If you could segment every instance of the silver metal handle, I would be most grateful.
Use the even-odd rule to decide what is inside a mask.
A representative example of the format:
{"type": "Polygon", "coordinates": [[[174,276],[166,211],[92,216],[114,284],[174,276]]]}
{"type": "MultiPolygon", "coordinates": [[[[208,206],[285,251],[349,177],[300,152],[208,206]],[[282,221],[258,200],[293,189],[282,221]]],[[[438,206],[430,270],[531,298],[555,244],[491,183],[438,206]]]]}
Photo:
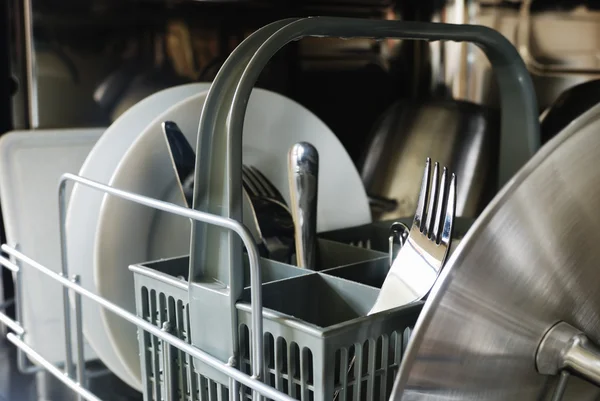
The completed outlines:
{"type": "Polygon", "coordinates": [[[293,216],[295,231],[296,259],[298,267],[306,268],[316,270],[317,243],[316,238],[317,214],[318,186],[319,156],[315,147],[309,143],[301,142],[294,145],[288,153],[288,170],[290,193],[290,209],[293,216]]]}
{"type": "Polygon", "coordinates": [[[600,386],[600,348],[593,344],[584,333],[572,326],[564,322],[559,322],[548,331],[540,343],[536,357],[536,366],[539,373],[547,375],[556,375],[566,370],[575,374],[599,386],[600,386]]]}

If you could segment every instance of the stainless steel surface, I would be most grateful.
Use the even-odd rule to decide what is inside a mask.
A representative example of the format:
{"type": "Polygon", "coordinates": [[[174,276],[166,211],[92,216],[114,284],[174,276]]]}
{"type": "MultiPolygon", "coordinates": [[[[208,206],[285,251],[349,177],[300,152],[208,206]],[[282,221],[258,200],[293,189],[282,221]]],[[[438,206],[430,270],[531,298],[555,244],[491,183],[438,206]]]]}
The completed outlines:
{"type": "Polygon", "coordinates": [[[292,146],[288,154],[288,174],[290,193],[290,208],[293,218],[295,230],[294,239],[295,237],[296,263],[298,267],[316,270],[317,251],[317,239],[316,235],[317,219],[318,186],[319,156],[315,147],[306,142],[301,142],[292,146]]]}
{"type": "Polygon", "coordinates": [[[404,223],[400,222],[395,222],[390,226],[389,247],[388,251],[389,255],[389,263],[390,267],[391,267],[396,256],[396,239],[400,248],[404,245],[408,237],[410,230],[404,223]]]}
{"type": "Polygon", "coordinates": [[[448,254],[452,237],[452,230],[455,217],[456,199],[456,179],[454,174],[447,185],[447,170],[445,166],[440,180],[439,173],[439,166],[436,162],[431,175],[431,162],[428,157],[426,164],[413,222],[407,239],[395,258],[382,286],[376,301],[368,314],[370,315],[411,303],[423,299],[430,291],[440,272],[448,254]]]}
{"type": "Polygon", "coordinates": [[[363,181],[368,192],[396,200],[399,207],[391,212],[384,213],[373,217],[383,220],[412,216],[415,210],[420,183],[419,179],[423,160],[427,157],[437,160],[462,178],[457,190],[456,215],[462,217],[476,217],[490,200],[497,189],[497,171],[499,134],[499,122],[495,114],[474,104],[449,100],[433,100],[428,102],[398,102],[387,111],[373,131],[361,171],[363,181]]]}
{"type": "Polygon", "coordinates": [[[562,371],[565,367],[564,360],[569,347],[574,345],[574,339],[578,336],[582,335],[583,333],[567,323],[563,322],[559,322],[549,330],[543,337],[536,352],[535,362],[537,371],[541,374],[546,375],[556,375],[562,371]]]}
{"type": "MultiPolygon", "coordinates": [[[[600,288],[598,233],[600,216],[597,212],[600,199],[600,174],[595,167],[600,153],[600,106],[596,106],[575,121],[540,150],[503,189],[474,224],[448,262],[430,294],[417,324],[395,385],[392,400],[527,400],[549,400],[553,389],[562,379],[558,376],[542,376],[536,369],[535,357],[539,344],[550,328],[560,321],[567,322],[593,339],[600,338],[600,288]]],[[[565,390],[564,400],[598,400],[600,388],[571,376],[565,390]]]]}
{"type": "Polygon", "coordinates": [[[26,0],[22,2],[24,10],[23,14],[24,16],[25,55],[26,67],[26,80],[27,94],[29,125],[29,129],[34,129],[39,127],[39,111],[38,96],[36,58],[34,43],[34,36],[32,0],[26,0]]]}
{"type": "MultiPolygon", "coordinates": [[[[525,1],[514,2],[486,1],[471,1],[465,23],[482,25],[495,29],[513,43],[518,50],[531,73],[539,105],[543,109],[550,105],[565,90],[580,83],[600,78],[599,72],[598,55],[599,48],[597,39],[600,26],[600,11],[592,8],[571,6],[567,3],[559,4],[553,9],[550,3],[546,8],[542,2],[537,2],[541,9],[530,10],[525,1]],[[514,6],[520,2],[521,8],[514,6]]],[[[468,53],[469,74],[466,99],[481,104],[496,106],[498,102],[498,88],[488,61],[479,48],[471,47],[468,53]]],[[[452,23],[460,23],[456,9],[460,7],[455,4],[464,0],[447,0],[441,21],[452,23]]],[[[452,59],[447,62],[451,67],[456,65],[455,58],[462,56],[456,49],[459,44],[445,43],[446,54],[452,59]]],[[[448,77],[453,76],[451,71],[446,73],[448,77]]]]}
{"type": "Polygon", "coordinates": [[[572,338],[570,345],[565,351],[562,360],[565,368],[597,385],[600,385],[600,349],[595,345],[582,333],[572,338]]]}
{"type": "Polygon", "coordinates": [[[549,74],[553,73],[566,74],[574,73],[593,74],[600,74],[600,64],[598,60],[600,53],[600,45],[595,38],[600,28],[600,13],[589,9],[584,6],[576,8],[572,11],[552,10],[537,12],[538,33],[534,36],[534,23],[532,16],[531,7],[533,0],[522,0],[520,8],[516,38],[519,51],[531,72],[537,74],[549,74]],[[579,32],[563,31],[564,27],[574,29],[579,32]],[[547,46],[551,39],[555,39],[553,45],[547,46]],[[567,39],[570,46],[565,46],[565,39],[567,39]],[[558,35],[563,35],[562,40],[558,35]]]}
{"type": "Polygon", "coordinates": [[[550,104],[564,91],[573,86],[581,83],[600,78],[600,44],[597,40],[600,29],[600,11],[583,6],[575,7],[571,10],[552,9],[539,11],[531,10],[532,0],[523,0],[517,16],[517,24],[514,36],[514,42],[533,77],[541,106],[544,107],[550,104]]]}
{"type": "MultiPolygon", "coordinates": [[[[481,99],[477,96],[485,84],[480,74],[473,70],[479,66],[473,63],[477,48],[474,44],[447,41],[430,43],[432,83],[432,91],[439,85],[444,85],[454,100],[467,101],[482,104],[481,99]]],[[[445,0],[444,5],[438,8],[432,17],[432,22],[439,22],[457,24],[472,24],[473,17],[478,13],[478,1],[472,0],[445,0]]]]}
{"type": "Polygon", "coordinates": [[[564,322],[560,322],[553,327],[546,333],[539,346],[536,356],[536,368],[541,374],[550,375],[556,375],[565,371],[573,373],[590,381],[590,382],[600,386],[600,348],[593,344],[585,334],[569,324],[564,322]]]}
{"type": "Polygon", "coordinates": [[[277,189],[259,170],[252,166],[243,165],[243,194],[247,199],[250,209],[243,211],[251,213],[255,228],[258,243],[265,250],[267,258],[286,263],[290,263],[294,250],[294,221],[285,201],[277,189]]]}

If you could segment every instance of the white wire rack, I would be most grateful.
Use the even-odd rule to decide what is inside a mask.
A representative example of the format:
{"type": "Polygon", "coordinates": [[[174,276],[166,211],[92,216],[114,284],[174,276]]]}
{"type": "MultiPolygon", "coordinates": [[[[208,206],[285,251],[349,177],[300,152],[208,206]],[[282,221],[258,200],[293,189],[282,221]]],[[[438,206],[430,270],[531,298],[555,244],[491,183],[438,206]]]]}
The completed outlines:
{"type": "MultiPolygon", "coordinates": [[[[18,348],[17,362],[21,371],[32,372],[38,369],[45,369],[77,394],[77,400],[100,401],[100,398],[85,388],[86,376],[83,342],[82,313],[82,296],[86,298],[145,331],[216,370],[228,376],[230,380],[230,388],[238,388],[242,385],[253,390],[253,398],[258,401],[264,397],[278,401],[293,401],[291,397],[261,382],[263,361],[262,348],[262,336],[254,333],[262,333],[262,300],[259,255],[251,235],[243,225],[234,220],[182,207],[166,202],[121,190],[72,174],[64,174],[61,178],[58,191],[60,224],[61,255],[62,267],[61,273],[57,273],[20,252],[17,245],[4,244],[1,248],[9,257],[0,256],[0,264],[14,273],[15,289],[15,320],[0,311],[0,321],[12,331],[7,334],[7,339],[18,348]],[[245,374],[229,363],[225,363],[107,300],[80,286],[78,275],[70,276],[66,256],[66,234],[65,230],[66,210],[65,186],[70,181],[142,205],[188,218],[194,221],[220,226],[235,232],[242,240],[247,250],[250,268],[252,319],[251,339],[252,343],[252,376],[245,374]],[[57,282],[63,287],[63,299],[66,353],[64,365],[56,365],[48,361],[23,340],[27,329],[21,325],[23,313],[20,302],[23,291],[22,273],[23,268],[34,268],[57,282]],[[27,357],[40,367],[28,365],[27,357]],[[71,328],[75,325],[75,338],[73,342],[71,328]],[[71,296],[73,302],[68,301],[71,296]]],[[[230,400],[238,400],[239,394],[235,391],[230,391],[230,400]]]]}

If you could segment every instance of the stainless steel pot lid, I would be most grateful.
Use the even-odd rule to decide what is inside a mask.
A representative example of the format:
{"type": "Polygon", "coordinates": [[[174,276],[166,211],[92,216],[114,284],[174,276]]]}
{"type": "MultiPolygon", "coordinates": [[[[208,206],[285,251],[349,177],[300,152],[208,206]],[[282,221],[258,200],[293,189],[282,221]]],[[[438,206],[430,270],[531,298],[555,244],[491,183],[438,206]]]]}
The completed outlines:
{"type": "MultiPolygon", "coordinates": [[[[548,356],[547,347],[558,344],[548,340],[549,330],[560,320],[583,332],[594,342],[600,343],[600,107],[597,105],[572,123],[538,152],[502,190],[477,220],[449,261],[433,290],[418,321],[395,384],[391,400],[551,400],[560,375],[541,375],[535,360],[542,339],[546,338],[543,356],[548,356]]],[[[577,378],[570,378],[563,399],[597,400],[600,392],[598,387],[577,378]]],[[[583,348],[552,330],[552,336],[559,338],[561,347],[576,344],[568,350],[592,356],[586,369],[596,369],[590,377],[600,379],[600,355],[583,348]]],[[[561,363],[569,367],[576,363],[562,359],[567,352],[554,352],[542,368],[557,374],[561,363]]]]}

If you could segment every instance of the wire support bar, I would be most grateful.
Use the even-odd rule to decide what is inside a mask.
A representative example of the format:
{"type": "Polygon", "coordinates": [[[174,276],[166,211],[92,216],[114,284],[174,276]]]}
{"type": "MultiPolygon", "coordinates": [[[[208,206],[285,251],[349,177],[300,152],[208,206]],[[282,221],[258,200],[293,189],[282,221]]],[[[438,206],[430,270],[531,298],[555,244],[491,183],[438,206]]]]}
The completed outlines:
{"type": "MultiPolygon", "coordinates": [[[[97,303],[108,310],[144,330],[197,359],[209,366],[227,375],[236,381],[256,391],[267,398],[278,401],[297,401],[293,398],[288,396],[229,365],[224,364],[219,360],[176,337],[147,322],[141,318],[129,312],[109,301],[97,295],[30,258],[13,248],[5,244],[0,248],[12,257],[34,268],[55,280],[65,287],[97,303]]],[[[15,336],[9,333],[10,340],[23,349],[26,353],[60,379],[67,378],[69,382],[65,382],[70,388],[73,384],[80,388],[79,384],[71,379],[48,361],[44,359],[26,344],[15,336]]],[[[11,262],[4,258],[0,263],[10,269],[18,267],[11,262]]],[[[93,398],[87,398],[78,391],[80,395],[89,400],[100,400],[89,393],[93,398]]]]}
{"type": "Polygon", "coordinates": [[[27,354],[28,357],[39,364],[54,376],[84,399],[90,401],[103,401],[77,382],[72,379],[61,370],[45,359],[16,335],[12,333],[7,333],[7,339],[20,349],[27,354]]]}
{"type": "MultiPolygon", "coordinates": [[[[261,379],[263,363],[263,347],[262,288],[258,250],[252,235],[246,227],[236,220],[179,206],[174,204],[111,187],[89,179],[72,174],[68,173],[62,175],[59,184],[59,205],[61,256],[63,276],[68,277],[68,265],[66,249],[66,185],[69,180],[80,184],[135,203],[190,219],[196,222],[201,222],[222,227],[234,232],[240,237],[248,255],[250,275],[250,294],[252,311],[251,326],[252,330],[251,334],[252,372],[254,378],[261,379]]],[[[71,350],[69,346],[71,342],[70,331],[65,331],[65,338],[67,345],[67,371],[72,372],[72,362],[71,350]]],[[[70,326],[70,310],[65,305],[65,327],[70,326]]],[[[65,290],[62,298],[67,299],[68,295],[65,290]]]]}

